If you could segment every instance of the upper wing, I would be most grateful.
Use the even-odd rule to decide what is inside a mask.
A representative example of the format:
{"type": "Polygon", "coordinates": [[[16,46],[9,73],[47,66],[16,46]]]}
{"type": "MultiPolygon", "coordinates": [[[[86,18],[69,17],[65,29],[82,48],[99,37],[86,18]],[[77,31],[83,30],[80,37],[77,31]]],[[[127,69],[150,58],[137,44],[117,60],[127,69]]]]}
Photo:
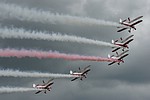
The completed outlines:
{"type": "Polygon", "coordinates": [[[132,24],[130,25],[133,26],[143,21],[144,20],[140,20],[136,22],[132,24]]]}
{"type": "Polygon", "coordinates": [[[130,39],[130,40],[124,43],[123,45],[129,44],[130,42],[134,40],[135,39],[130,39]]]}
{"type": "Polygon", "coordinates": [[[129,55],[130,54],[126,54],[122,56],[117,60],[120,60],[129,55]]]}
{"type": "Polygon", "coordinates": [[[52,85],[53,84],[55,83],[53,82],[48,84],[47,84],[45,88],[45,89],[52,85]]]}
{"type": "Polygon", "coordinates": [[[130,21],[130,23],[131,23],[143,17],[144,16],[140,16],[130,21]]]}
{"type": "Polygon", "coordinates": [[[45,85],[50,83],[50,82],[54,80],[53,78],[49,80],[47,81],[49,82],[45,83],[45,85]]]}
{"type": "Polygon", "coordinates": [[[92,65],[88,65],[88,66],[83,69],[85,70],[91,66],[92,65]]]}
{"type": "Polygon", "coordinates": [[[124,28],[123,28],[117,31],[118,32],[120,32],[129,28],[126,27],[124,28]]]}
{"type": "Polygon", "coordinates": [[[129,36],[125,39],[120,42],[123,43],[133,37],[135,35],[131,35],[129,36]]]}

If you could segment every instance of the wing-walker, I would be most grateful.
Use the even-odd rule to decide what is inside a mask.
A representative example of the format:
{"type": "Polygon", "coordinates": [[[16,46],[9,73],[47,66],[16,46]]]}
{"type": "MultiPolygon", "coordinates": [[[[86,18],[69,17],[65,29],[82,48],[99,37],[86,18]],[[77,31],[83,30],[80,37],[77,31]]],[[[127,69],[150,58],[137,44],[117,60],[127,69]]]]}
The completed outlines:
{"type": "Polygon", "coordinates": [[[121,37],[121,38],[116,40],[112,40],[112,44],[119,46],[120,47],[113,47],[114,49],[113,48],[112,52],[116,52],[118,50],[122,48],[122,51],[125,51],[123,50],[127,48],[128,49],[129,48],[128,44],[135,39],[131,38],[135,35],[131,35],[129,36],[128,37],[124,39],[121,37]]]}
{"type": "Polygon", "coordinates": [[[74,71],[75,72],[71,71],[70,70],[70,75],[72,75],[77,76],[70,81],[73,81],[77,79],[80,78],[80,80],[83,80],[83,78],[87,78],[87,76],[88,72],[92,69],[88,68],[92,65],[88,65],[88,66],[83,69],[82,70],[79,66],[79,71],[78,72],[74,71]]]}
{"type": "Polygon", "coordinates": [[[122,20],[121,18],[119,24],[123,25],[122,26],[116,27],[120,29],[116,32],[120,32],[123,31],[127,29],[129,29],[128,32],[131,32],[131,29],[136,30],[135,25],[136,25],[142,22],[142,21],[144,21],[139,19],[143,17],[144,16],[140,16],[132,20],[128,17],[128,19],[122,20]]]}
{"type": "Polygon", "coordinates": [[[49,81],[45,83],[44,79],[43,81],[43,84],[40,85],[40,84],[35,85],[37,84],[33,84],[33,88],[36,88],[38,91],[34,94],[37,94],[43,91],[46,95],[46,91],[50,91],[51,89],[51,85],[54,84],[53,79],[49,80],[49,81]]]}
{"type": "Polygon", "coordinates": [[[116,54],[118,55],[114,56],[116,55],[112,55],[112,56],[108,54],[108,58],[110,58],[115,59],[120,61],[118,62],[114,61],[108,64],[109,65],[111,65],[115,63],[118,63],[119,66],[121,62],[124,63],[123,57],[124,58],[130,54],[125,54],[130,50],[126,50],[121,53],[119,55],[117,51],[116,54]]]}

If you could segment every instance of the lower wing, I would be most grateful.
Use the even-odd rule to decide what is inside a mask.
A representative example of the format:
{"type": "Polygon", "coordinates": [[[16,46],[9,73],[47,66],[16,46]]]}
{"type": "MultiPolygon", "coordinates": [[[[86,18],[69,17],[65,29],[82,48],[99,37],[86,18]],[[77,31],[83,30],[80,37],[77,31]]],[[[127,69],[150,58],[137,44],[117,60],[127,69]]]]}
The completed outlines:
{"type": "Polygon", "coordinates": [[[120,32],[129,28],[126,28],[128,27],[124,28],[123,28],[117,31],[118,32],[120,32]]]}
{"type": "Polygon", "coordinates": [[[43,91],[38,91],[34,94],[37,94],[43,91]]]}
{"type": "Polygon", "coordinates": [[[117,48],[111,51],[114,52],[120,49],[120,47],[117,48]]]}
{"type": "Polygon", "coordinates": [[[115,63],[115,61],[112,62],[107,65],[111,65],[115,63]]]}
{"type": "Polygon", "coordinates": [[[70,81],[73,81],[77,79],[79,78],[77,77],[75,77],[75,78],[70,81]]]}

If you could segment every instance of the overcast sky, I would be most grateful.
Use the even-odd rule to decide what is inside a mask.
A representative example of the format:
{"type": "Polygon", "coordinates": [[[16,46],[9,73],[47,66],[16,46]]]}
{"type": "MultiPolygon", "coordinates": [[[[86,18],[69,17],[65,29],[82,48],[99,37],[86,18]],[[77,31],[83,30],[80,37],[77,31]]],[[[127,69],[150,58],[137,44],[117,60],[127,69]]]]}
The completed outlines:
{"type": "MultiPolygon", "coordinates": [[[[18,59],[16,58],[0,58],[0,69],[18,69],[22,71],[34,71],[56,73],[69,73],[70,69],[76,70],[79,66],[83,68],[88,65],[92,65],[91,67],[91,71],[88,75],[88,78],[83,81],[77,80],[71,83],[70,79],[58,79],[54,80],[55,83],[52,87],[52,91],[46,95],[42,93],[38,95],[35,95],[34,92],[14,93],[10,94],[0,94],[1,100],[28,100],[49,100],[47,99],[56,100],[92,100],[146,100],[150,99],[149,90],[150,92],[150,61],[149,63],[150,55],[150,43],[149,45],[150,38],[149,33],[150,35],[150,13],[150,1],[148,0],[0,0],[2,2],[18,5],[22,7],[35,8],[42,11],[48,11],[53,13],[57,13],[70,15],[75,16],[87,17],[105,20],[110,21],[118,22],[120,18],[124,19],[128,17],[135,18],[135,17],[143,15],[143,22],[136,26],[137,30],[130,33],[126,31],[119,33],[116,32],[117,28],[113,26],[84,26],[56,24],[56,25],[44,23],[37,22],[21,21],[17,19],[0,19],[1,27],[7,26],[8,27],[23,28],[27,30],[35,30],[53,32],[59,32],[64,34],[80,36],[92,39],[103,40],[101,41],[111,42],[112,39],[117,39],[122,36],[123,38],[130,35],[130,34],[134,34],[134,40],[129,46],[130,50],[129,52],[129,56],[124,59],[125,63],[119,66],[116,64],[110,66],[105,62],[76,61],[68,61],[61,59],[47,59],[25,58],[18,59]]],[[[69,53],[85,55],[99,56],[106,57],[109,52],[111,55],[111,48],[107,47],[99,47],[91,45],[74,43],[62,42],[58,42],[30,40],[31,39],[26,40],[24,39],[20,40],[14,39],[4,39],[0,38],[0,48],[21,48],[43,50],[56,50],[65,53],[69,53]]],[[[43,79],[33,78],[13,78],[1,77],[0,86],[4,86],[31,87],[33,83],[41,83],[43,79]]]]}

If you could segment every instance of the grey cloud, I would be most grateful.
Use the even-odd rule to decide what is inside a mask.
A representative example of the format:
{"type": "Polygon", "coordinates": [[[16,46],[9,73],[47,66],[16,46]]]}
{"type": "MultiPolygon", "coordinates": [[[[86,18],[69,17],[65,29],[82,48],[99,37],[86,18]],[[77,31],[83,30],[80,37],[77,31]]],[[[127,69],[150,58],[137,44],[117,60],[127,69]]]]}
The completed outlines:
{"type": "MultiPolygon", "coordinates": [[[[150,32],[149,27],[149,10],[150,10],[149,6],[150,2],[147,0],[142,1],[140,0],[125,0],[85,0],[87,2],[82,5],[83,2],[80,0],[75,1],[71,0],[12,0],[1,0],[9,3],[13,3],[25,7],[41,9],[45,11],[49,11],[72,15],[85,16],[100,19],[108,20],[117,22],[119,18],[123,19],[129,17],[133,18],[140,15],[144,15],[144,22],[137,26],[137,30],[133,32],[135,40],[130,44],[129,56],[125,59],[125,63],[119,66],[117,65],[107,66],[107,63],[99,62],[68,61],[66,61],[59,59],[44,59],[40,60],[35,58],[25,58],[21,59],[13,58],[0,58],[0,64],[1,68],[19,69],[23,71],[38,71],[54,73],[69,73],[70,69],[76,70],[79,66],[83,67],[87,65],[91,64],[91,71],[88,75],[88,78],[83,81],[78,80],[72,83],[69,79],[62,79],[53,81],[56,83],[52,86],[52,91],[46,95],[42,94],[36,95],[32,92],[22,93],[5,94],[1,94],[1,99],[12,100],[24,100],[28,99],[37,100],[46,99],[61,100],[67,99],[65,100],[73,99],[71,100],[80,99],[86,99],[88,100],[93,99],[100,100],[98,99],[107,100],[150,100],[149,91],[150,87],[149,85],[150,81],[149,76],[149,61],[150,57],[149,52],[149,39],[150,41],[149,32],[150,32]],[[80,9],[76,8],[74,7],[80,7],[80,9]],[[70,9],[68,8],[73,7],[70,9]]],[[[52,32],[50,31],[65,33],[69,35],[73,35],[82,36],[88,38],[106,41],[111,43],[111,39],[115,39],[121,37],[125,37],[131,34],[125,32],[117,33],[116,27],[108,27],[104,26],[100,27],[94,26],[78,26],[56,25],[52,25],[37,23],[15,20],[0,20],[2,26],[6,26],[11,27],[11,25],[18,28],[23,28],[31,30],[38,30],[52,32]]],[[[44,41],[23,40],[9,39],[0,39],[0,47],[3,48],[9,47],[16,48],[26,48],[48,50],[55,50],[66,53],[70,53],[86,55],[96,55],[105,57],[109,53],[111,52],[111,48],[99,47],[90,45],[86,45],[71,43],[52,42],[44,41]]],[[[20,79],[8,78],[2,77],[0,82],[2,86],[6,85],[29,87],[34,83],[41,83],[41,79],[20,79]]]]}

